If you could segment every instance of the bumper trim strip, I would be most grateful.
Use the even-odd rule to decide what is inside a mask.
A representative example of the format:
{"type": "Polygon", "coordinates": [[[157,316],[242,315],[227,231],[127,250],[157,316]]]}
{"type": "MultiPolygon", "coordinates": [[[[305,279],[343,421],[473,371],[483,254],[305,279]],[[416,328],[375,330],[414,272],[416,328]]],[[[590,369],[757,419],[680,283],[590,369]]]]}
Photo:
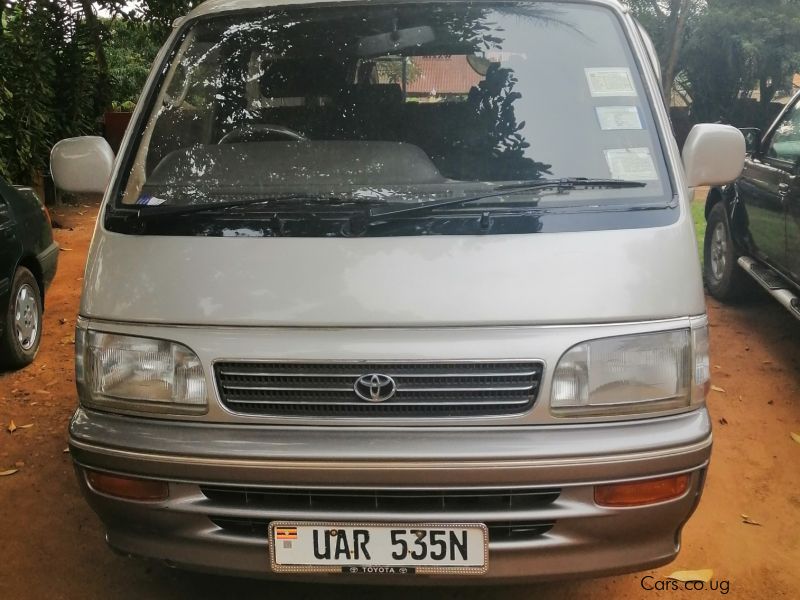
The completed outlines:
{"type": "Polygon", "coordinates": [[[710,434],[705,440],[681,447],[636,453],[630,453],[617,455],[574,457],[562,459],[495,460],[423,461],[349,461],[267,460],[194,457],[138,452],[98,446],[70,439],[70,446],[89,453],[113,456],[130,460],[138,460],[218,467],[241,467],[271,469],[318,469],[351,471],[424,470],[522,469],[529,468],[583,466],[589,464],[615,464],[659,459],[688,454],[708,449],[712,444],[712,437],[710,434]]]}

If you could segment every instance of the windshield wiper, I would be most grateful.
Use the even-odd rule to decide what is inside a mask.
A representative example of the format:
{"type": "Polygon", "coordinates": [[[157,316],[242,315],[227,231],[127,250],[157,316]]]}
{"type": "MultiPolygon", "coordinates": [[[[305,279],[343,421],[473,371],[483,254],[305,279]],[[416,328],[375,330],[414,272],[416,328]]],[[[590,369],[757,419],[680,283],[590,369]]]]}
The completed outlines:
{"type": "MultiPolygon", "coordinates": [[[[554,189],[560,193],[579,188],[633,188],[646,186],[644,182],[611,179],[567,178],[565,179],[547,179],[523,181],[495,186],[488,192],[477,195],[402,207],[381,211],[370,210],[366,216],[369,222],[396,215],[430,211],[441,207],[456,206],[493,197],[497,197],[537,190],[554,189]]],[[[255,205],[264,205],[281,204],[288,201],[305,201],[322,207],[331,206],[362,206],[375,204],[375,198],[353,198],[349,199],[323,194],[291,193],[267,197],[258,197],[227,202],[217,202],[182,205],[131,205],[125,209],[136,210],[138,217],[143,219],[170,216],[183,216],[220,210],[225,211],[255,205]]]]}
{"type": "MultiPolygon", "coordinates": [[[[369,222],[373,223],[388,217],[393,217],[399,215],[405,216],[416,213],[427,213],[436,209],[446,207],[456,207],[473,202],[495,197],[501,197],[513,194],[552,189],[562,193],[578,188],[593,188],[616,189],[635,188],[646,187],[646,182],[613,179],[580,178],[544,179],[523,181],[495,186],[490,192],[466,197],[430,202],[409,207],[404,207],[381,211],[369,211],[369,222]]],[[[539,198],[531,201],[531,205],[536,206],[539,198]]]]}
{"type": "Polygon", "coordinates": [[[288,201],[312,201],[322,206],[345,206],[349,205],[360,206],[371,203],[371,200],[363,199],[346,199],[322,194],[318,195],[305,193],[297,193],[266,197],[262,197],[226,202],[215,202],[198,204],[153,206],[141,205],[131,205],[129,209],[137,209],[139,218],[171,216],[184,216],[204,212],[219,210],[227,210],[256,205],[267,205],[278,204],[288,201]]]}

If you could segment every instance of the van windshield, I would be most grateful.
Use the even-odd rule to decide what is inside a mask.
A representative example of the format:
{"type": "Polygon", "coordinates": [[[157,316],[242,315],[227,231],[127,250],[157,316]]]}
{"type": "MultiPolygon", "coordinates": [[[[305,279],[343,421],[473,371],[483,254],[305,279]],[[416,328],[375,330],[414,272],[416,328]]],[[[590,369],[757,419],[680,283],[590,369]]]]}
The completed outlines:
{"type": "Polygon", "coordinates": [[[449,204],[432,211],[410,211],[406,219],[461,214],[496,206],[615,208],[668,205],[672,196],[657,131],[641,78],[621,25],[610,8],[569,3],[462,3],[458,2],[275,8],[204,18],[191,25],[179,41],[137,139],[117,207],[134,206],[151,221],[167,218],[169,207],[201,207],[190,214],[212,221],[220,215],[207,207],[236,205],[241,219],[262,220],[266,213],[350,213],[368,206],[382,214],[401,213],[396,208],[469,197],[469,205],[449,204]],[[632,182],[639,185],[530,186],[526,184],[564,178],[632,182]]]}

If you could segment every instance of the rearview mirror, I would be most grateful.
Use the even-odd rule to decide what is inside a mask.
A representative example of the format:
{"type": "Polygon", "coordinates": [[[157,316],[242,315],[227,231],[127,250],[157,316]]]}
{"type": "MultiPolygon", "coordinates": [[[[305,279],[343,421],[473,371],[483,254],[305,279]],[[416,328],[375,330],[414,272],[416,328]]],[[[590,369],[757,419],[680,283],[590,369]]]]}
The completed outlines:
{"type": "Polygon", "coordinates": [[[98,136],[82,136],[59,141],[52,149],[50,159],[50,166],[52,177],[57,188],[70,193],[104,193],[111,175],[114,159],[114,153],[107,141],[103,138],[98,136]]]}
{"type": "Polygon", "coordinates": [[[434,30],[429,26],[419,26],[364,37],[359,40],[357,50],[358,56],[371,56],[393,52],[407,48],[417,47],[435,40],[434,30]]]}
{"type": "Polygon", "coordinates": [[[740,130],[744,136],[746,144],[746,153],[752,155],[759,152],[762,135],[762,131],[757,128],[741,128],[740,130]]]}
{"type": "Polygon", "coordinates": [[[725,185],[740,177],[744,164],[746,150],[745,138],[741,131],[731,126],[718,124],[700,124],[694,126],[685,143],[683,151],[683,161],[688,187],[711,186],[725,185]]]}

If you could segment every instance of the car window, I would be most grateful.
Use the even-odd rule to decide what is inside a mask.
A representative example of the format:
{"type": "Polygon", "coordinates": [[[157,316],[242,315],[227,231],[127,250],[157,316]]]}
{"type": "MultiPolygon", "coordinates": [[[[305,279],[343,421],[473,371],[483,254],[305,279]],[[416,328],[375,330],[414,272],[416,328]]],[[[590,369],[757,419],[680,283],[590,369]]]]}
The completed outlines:
{"type": "MultiPolygon", "coordinates": [[[[259,9],[212,16],[186,24],[178,37],[158,89],[146,95],[145,117],[134,124],[133,146],[114,188],[118,216],[136,206],[135,219],[149,231],[167,235],[186,230],[214,236],[232,219],[248,224],[235,229],[261,235],[352,235],[365,209],[372,216],[424,203],[468,200],[470,206],[554,205],[560,227],[619,227],[636,212],[643,224],[656,209],[674,208],[670,177],[650,99],[622,21],[609,7],[573,3],[495,2],[431,2],[421,3],[377,3],[259,9]],[[190,224],[165,215],[196,207],[190,224]],[[221,217],[216,205],[245,205],[249,208],[221,217]],[[259,209],[280,209],[267,222],[259,209]],[[556,181],[572,180],[569,192],[556,181]]],[[[408,220],[403,235],[456,234],[471,226],[466,216],[417,225],[424,214],[408,220]]],[[[529,219],[504,218],[509,231],[541,231],[539,217],[529,219]]],[[[369,229],[376,235],[396,235],[400,228],[369,229]]],[[[482,235],[505,231],[491,223],[482,235]]],[[[133,220],[114,224],[126,232],[133,220]]],[[[458,212],[452,202],[440,212],[458,212]]]]}
{"type": "Polygon", "coordinates": [[[791,163],[797,162],[800,157],[800,103],[798,103],[786,114],[776,129],[773,135],[767,151],[767,157],[791,163]]]}
{"type": "Polygon", "coordinates": [[[10,223],[11,219],[10,209],[6,201],[0,195],[0,228],[10,223]]]}
{"type": "Polygon", "coordinates": [[[666,167],[644,85],[621,25],[610,10],[592,5],[517,3],[438,3],[278,9],[221,16],[197,22],[182,39],[141,134],[133,137],[141,140],[121,201],[128,205],[186,205],[301,194],[414,203],[436,198],[474,195],[502,183],[566,177],[609,178],[641,181],[644,187],[624,190],[592,189],[570,195],[548,195],[546,202],[663,204],[671,198],[666,167]]]}

